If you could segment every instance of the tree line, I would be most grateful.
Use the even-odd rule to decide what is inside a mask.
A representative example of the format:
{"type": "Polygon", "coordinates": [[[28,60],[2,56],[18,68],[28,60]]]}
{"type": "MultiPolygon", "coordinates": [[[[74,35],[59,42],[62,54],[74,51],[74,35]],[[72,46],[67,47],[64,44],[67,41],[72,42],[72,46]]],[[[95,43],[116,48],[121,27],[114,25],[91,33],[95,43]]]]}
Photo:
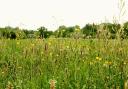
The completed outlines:
{"type": "Polygon", "coordinates": [[[63,25],[58,27],[59,28],[54,31],[49,31],[47,28],[43,26],[36,29],[35,30],[21,29],[18,27],[14,28],[9,26],[3,27],[5,28],[0,28],[0,39],[4,38],[5,39],[23,39],[40,38],[40,39],[52,37],[55,38],[82,38],[86,39],[87,37],[87,39],[92,38],[106,38],[113,39],[117,38],[118,33],[121,31],[121,38],[128,38],[128,22],[126,22],[122,25],[118,23],[104,23],[98,24],[92,23],[94,24],[88,24],[90,23],[87,24],[82,28],[81,29],[79,25],[73,26],[68,27],[63,25]]]}

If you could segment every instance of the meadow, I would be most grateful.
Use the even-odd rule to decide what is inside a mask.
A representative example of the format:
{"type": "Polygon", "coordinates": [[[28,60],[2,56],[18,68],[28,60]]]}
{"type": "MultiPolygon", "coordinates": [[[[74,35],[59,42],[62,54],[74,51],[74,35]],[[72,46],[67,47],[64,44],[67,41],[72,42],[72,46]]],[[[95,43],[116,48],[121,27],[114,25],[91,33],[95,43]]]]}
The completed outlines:
{"type": "Polygon", "coordinates": [[[119,40],[115,39],[111,40],[107,39],[108,40],[100,39],[72,39],[68,38],[68,39],[64,38],[62,39],[60,38],[56,39],[51,38],[47,39],[28,39],[20,40],[0,39],[0,89],[50,89],[50,84],[52,80],[56,84],[54,85],[55,89],[125,89],[126,85],[125,84],[128,78],[128,40],[119,40]]]}

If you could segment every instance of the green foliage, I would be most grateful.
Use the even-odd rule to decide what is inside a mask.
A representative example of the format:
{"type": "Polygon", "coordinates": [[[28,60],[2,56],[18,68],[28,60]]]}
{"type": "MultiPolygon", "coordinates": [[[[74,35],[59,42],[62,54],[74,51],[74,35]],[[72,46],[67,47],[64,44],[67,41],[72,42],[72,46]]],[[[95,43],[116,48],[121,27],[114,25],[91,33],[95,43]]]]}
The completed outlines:
{"type": "Polygon", "coordinates": [[[128,22],[125,22],[123,26],[124,31],[124,35],[127,39],[128,37],[128,22]]]}
{"type": "Polygon", "coordinates": [[[124,38],[122,39],[128,38],[128,31],[127,26],[128,22],[123,23],[125,24],[113,23],[109,23],[93,24],[95,23],[91,24],[87,24],[81,29],[79,25],[66,27],[67,26],[62,25],[61,27],[60,25],[58,29],[54,31],[50,31],[46,28],[45,27],[41,27],[36,30],[31,30],[23,29],[17,28],[19,27],[13,28],[8,26],[4,28],[0,28],[0,38],[3,38],[8,39],[12,38],[12,36],[16,35],[17,36],[13,38],[19,39],[41,38],[47,38],[51,37],[62,38],[90,38],[94,39],[96,38],[100,38],[105,39],[103,38],[111,39],[124,38]]]}
{"type": "Polygon", "coordinates": [[[43,27],[41,27],[37,29],[39,32],[39,37],[42,38],[46,38],[47,37],[46,32],[47,34],[47,28],[43,27]]]}
{"type": "Polygon", "coordinates": [[[15,40],[0,39],[0,88],[3,89],[50,89],[50,86],[49,81],[53,79],[56,81],[56,88],[54,89],[124,89],[123,85],[127,79],[128,71],[128,62],[127,58],[128,58],[127,52],[128,54],[128,49],[127,44],[128,40],[123,40],[121,45],[119,41],[114,39],[115,40],[108,40],[108,41],[93,39],[87,39],[89,40],[83,39],[66,39],[62,38],[64,39],[43,39],[45,40],[37,39],[15,40]]]}
{"type": "Polygon", "coordinates": [[[54,33],[56,37],[65,37],[68,38],[66,37],[71,37],[71,34],[75,31],[75,27],[67,27],[63,25],[61,26],[59,26],[59,27],[54,33]]]}
{"type": "Polygon", "coordinates": [[[48,38],[51,34],[52,36],[52,31],[47,31],[47,28],[43,27],[41,27],[37,29],[39,33],[39,38],[48,38]]]}
{"type": "Polygon", "coordinates": [[[86,26],[82,28],[82,31],[85,36],[86,37],[90,36],[91,38],[95,38],[96,37],[97,29],[97,25],[93,24],[86,24],[86,26]]]}
{"type": "MultiPolygon", "coordinates": [[[[106,37],[110,39],[115,39],[116,37],[116,35],[120,28],[121,27],[120,24],[115,23],[111,24],[113,23],[103,23],[98,26],[101,28],[99,28],[102,34],[104,34],[104,37],[106,37]]],[[[102,38],[102,37],[101,36],[101,38],[102,38]]]]}
{"type": "Polygon", "coordinates": [[[10,39],[16,39],[16,33],[12,31],[8,34],[10,34],[10,39]]]}
{"type": "Polygon", "coordinates": [[[64,26],[59,26],[59,27],[54,33],[56,37],[65,37],[66,36],[65,32],[66,28],[66,26],[62,25],[64,26]]]}

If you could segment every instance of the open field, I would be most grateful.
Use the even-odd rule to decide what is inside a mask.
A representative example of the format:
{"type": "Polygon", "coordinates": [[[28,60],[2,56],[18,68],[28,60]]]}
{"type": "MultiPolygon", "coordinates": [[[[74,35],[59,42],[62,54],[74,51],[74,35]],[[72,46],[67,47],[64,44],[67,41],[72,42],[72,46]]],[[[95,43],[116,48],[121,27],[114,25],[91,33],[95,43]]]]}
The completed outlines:
{"type": "Polygon", "coordinates": [[[119,41],[115,39],[116,40],[105,40],[97,39],[93,40],[89,39],[90,40],[80,39],[46,39],[44,40],[40,39],[18,40],[9,40],[1,39],[0,42],[0,89],[50,89],[50,80],[54,80],[56,87],[56,89],[124,89],[124,85],[128,78],[128,40],[119,41]]]}

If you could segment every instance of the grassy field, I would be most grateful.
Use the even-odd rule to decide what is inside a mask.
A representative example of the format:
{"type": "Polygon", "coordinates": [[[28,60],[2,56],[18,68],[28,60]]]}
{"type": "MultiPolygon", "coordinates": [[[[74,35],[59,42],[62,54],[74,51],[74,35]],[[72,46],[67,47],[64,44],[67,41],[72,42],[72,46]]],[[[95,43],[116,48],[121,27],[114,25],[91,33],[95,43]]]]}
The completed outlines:
{"type": "Polygon", "coordinates": [[[55,86],[55,89],[124,89],[125,82],[127,81],[128,77],[128,40],[119,41],[117,40],[107,40],[97,39],[93,40],[77,39],[47,39],[43,40],[39,39],[19,40],[9,40],[1,39],[0,42],[0,89],[50,89],[51,83],[52,80],[55,84],[52,85],[55,86]]]}

